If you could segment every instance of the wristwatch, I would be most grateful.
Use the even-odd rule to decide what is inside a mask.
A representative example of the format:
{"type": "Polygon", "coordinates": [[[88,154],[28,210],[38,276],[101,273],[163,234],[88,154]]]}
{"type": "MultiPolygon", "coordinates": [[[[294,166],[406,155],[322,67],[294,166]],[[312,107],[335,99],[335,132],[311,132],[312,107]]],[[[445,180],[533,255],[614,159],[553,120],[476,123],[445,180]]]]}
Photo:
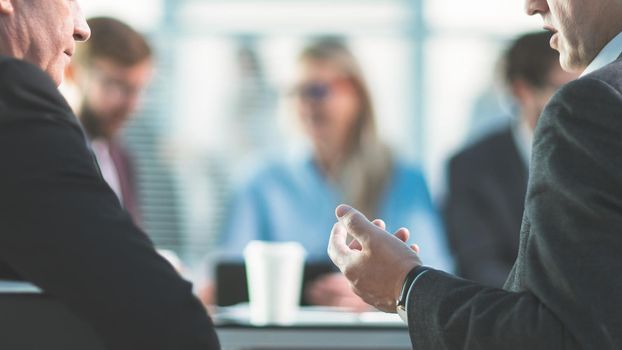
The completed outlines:
{"type": "Polygon", "coordinates": [[[429,268],[422,266],[417,266],[410,271],[406,276],[398,299],[396,303],[396,309],[397,313],[404,322],[408,325],[407,307],[407,303],[410,292],[416,281],[419,277],[429,270],[429,268]]]}

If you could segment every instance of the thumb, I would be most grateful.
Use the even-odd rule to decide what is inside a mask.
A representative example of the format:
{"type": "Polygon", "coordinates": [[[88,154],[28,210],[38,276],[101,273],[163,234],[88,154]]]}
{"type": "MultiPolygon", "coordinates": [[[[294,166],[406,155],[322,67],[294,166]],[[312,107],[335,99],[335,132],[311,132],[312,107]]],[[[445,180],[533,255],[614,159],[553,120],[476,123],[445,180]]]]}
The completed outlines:
{"type": "Polygon", "coordinates": [[[347,205],[340,205],[336,210],[336,214],[338,221],[344,225],[349,234],[363,245],[368,242],[372,237],[380,232],[385,232],[371,222],[361,213],[357,210],[347,205]]]}

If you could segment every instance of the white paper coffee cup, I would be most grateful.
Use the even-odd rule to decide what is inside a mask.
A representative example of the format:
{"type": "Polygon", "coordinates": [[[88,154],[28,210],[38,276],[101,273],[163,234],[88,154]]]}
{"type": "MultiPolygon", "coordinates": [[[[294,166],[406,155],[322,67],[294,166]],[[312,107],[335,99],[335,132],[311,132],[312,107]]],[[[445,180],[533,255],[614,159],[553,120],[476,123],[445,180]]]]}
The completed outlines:
{"type": "Polygon", "coordinates": [[[301,292],[305,255],[305,251],[301,244],[294,242],[271,242],[251,241],[246,247],[244,251],[250,303],[250,322],[255,325],[266,325],[270,324],[283,325],[291,324],[296,320],[301,292]]]}

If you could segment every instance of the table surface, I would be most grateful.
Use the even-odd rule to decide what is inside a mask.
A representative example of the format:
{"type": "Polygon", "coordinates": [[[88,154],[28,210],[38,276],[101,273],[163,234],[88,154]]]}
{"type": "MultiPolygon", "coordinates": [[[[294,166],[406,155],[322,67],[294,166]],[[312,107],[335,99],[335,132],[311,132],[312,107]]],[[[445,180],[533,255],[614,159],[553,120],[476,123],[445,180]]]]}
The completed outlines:
{"type": "MultiPolygon", "coordinates": [[[[349,312],[343,309],[326,307],[301,307],[297,314],[296,318],[291,324],[283,325],[274,325],[262,326],[261,328],[343,328],[374,328],[407,329],[406,324],[401,320],[397,314],[391,314],[380,312],[365,312],[361,313],[349,312]]],[[[250,312],[248,304],[241,304],[231,307],[222,307],[217,309],[213,316],[216,325],[221,327],[236,328],[250,328],[257,327],[250,323],[250,312]]]]}
{"type": "MultiPolygon", "coordinates": [[[[261,327],[250,324],[248,305],[240,305],[232,307],[219,308],[213,317],[223,350],[351,350],[355,349],[366,350],[408,350],[412,349],[407,326],[401,321],[397,315],[378,312],[354,313],[337,309],[314,307],[306,307],[301,309],[295,322],[286,326],[270,325],[261,327]]],[[[40,293],[40,289],[28,283],[0,281],[0,294],[35,294],[40,293]]]]}
{"type": "Polygon", "coordinates": [[[254,326],[248,321],[249,317],[248,305],[239,305],[232,307],[218,309],[214,315],[214,319],[223,350],[335,350],[370,349],[379,350],[401,350],[412,349],[407,327],[397,315],[378,312],[354,313],[341,310],[328,308],[308,307],[301,308],[296,319],[292,324],[285,326],[274,325],[262,326],[254,326]]]}

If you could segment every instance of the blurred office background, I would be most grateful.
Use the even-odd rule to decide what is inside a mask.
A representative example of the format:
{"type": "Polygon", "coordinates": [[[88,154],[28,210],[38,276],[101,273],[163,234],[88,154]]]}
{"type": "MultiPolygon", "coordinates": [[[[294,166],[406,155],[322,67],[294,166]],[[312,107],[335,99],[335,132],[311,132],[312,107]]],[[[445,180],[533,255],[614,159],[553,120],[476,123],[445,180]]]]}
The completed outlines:
{"type": "Polygon", "coordinates": [[[82,7],[87,17],[102,15],[115,16],[147,34],[156,49],[157,68],[155,78],[145,97],[145,105],[126,130],[126,139],[136,158],[145,227],[158,246],[177,252],[188,266],[197,266],[205,255],[211,251],[218,236],[230,192],[238,174],[260,154],[291,151],[297,148],[291,125],[293,120],[288,93],[292,85],[299,51],[311,39],[327,36],[343,38],[361,61],[376,104],[379,128],[383,137],[403,159],[422,165],[434,198],[440,200],[445,189],[444,170],[446,159],[467,142],[491,129],[508,122],[506,99],[494,76],[499,54],[508,40],[525,31],[540,28],[539,20],[523,14],[522,1],[476,0],[468,1],[446,0],[82,0],[82,7]]]}

